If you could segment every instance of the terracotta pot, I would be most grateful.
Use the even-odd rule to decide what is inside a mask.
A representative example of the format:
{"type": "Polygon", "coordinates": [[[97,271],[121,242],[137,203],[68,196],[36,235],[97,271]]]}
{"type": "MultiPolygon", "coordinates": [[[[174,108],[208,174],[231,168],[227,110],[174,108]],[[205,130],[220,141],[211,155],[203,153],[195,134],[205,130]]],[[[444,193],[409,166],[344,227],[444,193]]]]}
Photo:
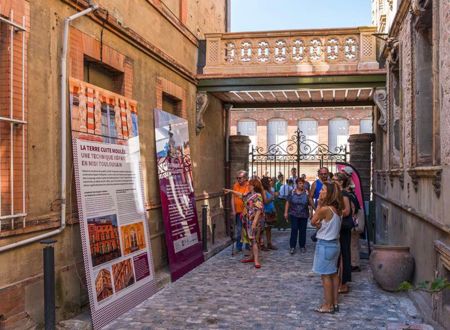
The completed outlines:
{"type": "Polygon", "coordinates": [[[414,259],[409,251],[409,247],[403,246],[375,245],[370,256],[370,264],[375,281],[385,290],[390,291],[396,291],[401,283],[404,281],[410,281],[412,277],[414,269],[414,259]]]}

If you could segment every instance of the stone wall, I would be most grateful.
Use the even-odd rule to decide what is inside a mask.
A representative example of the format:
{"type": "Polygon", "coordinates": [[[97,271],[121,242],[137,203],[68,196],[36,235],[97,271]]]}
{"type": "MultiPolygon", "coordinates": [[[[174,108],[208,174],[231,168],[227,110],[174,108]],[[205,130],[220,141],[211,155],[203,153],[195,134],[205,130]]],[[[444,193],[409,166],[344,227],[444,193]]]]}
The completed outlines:
{"type": "MultiPolygon", "coordinates": [[[[441,252],[450,247],[450,218],[447,211],[446,203],[450,197],[450,160],[449,156],[450,124],[450,100],[448,96],[450,91],[450,51],[448,44],[450,33],[450,5],[447,0],[431,1],[429,9],[421,10],[415,7],[419,2],[402,1],[400,5],[388,36],[399,41],[398,48],[392,43],[385,50],[384,55],[388,60],[388,117],[387,132],[377,128],[374,182],[374,191],[376,203],[376,231],[378,243],[396,244],[409,246],[414,257],[416,266],[414,277],[415,282],[431,280],[436,276],[449,278],[450,270],[440,265],[450,262],[448,254],[441,252]],[[416,70],[419,49],[415,45],[420,22],[425,12],[432,10],[432,59],[433,65],[431,81],[433,85],[432,104],[427,111],[428,116],[433,116],[433,131],[428,142],[432,145],[432,155],[427,164],[422,162],[417,147],[417,137],[425,128],[423,122],[416,120],[419,109],[415,101],[419,79],[424,79],[416,70]],[[392,84],[396,63],[395,51],[399,54],[400,83],[401,81],[400,112],[401,124],[400,131],[401,143],[400,158],[397,162],[393,156],[392,145],[394,137],[393,117],[393,88],[392,84]]],[[[450,301],[447,296],[441,295],[439,299],[432,300],[429,295],[424,294],[422,299],[434,313],[427,314],[445,327],[450,327],[448,319],[442,316],[450,310],[450,301]]]]}

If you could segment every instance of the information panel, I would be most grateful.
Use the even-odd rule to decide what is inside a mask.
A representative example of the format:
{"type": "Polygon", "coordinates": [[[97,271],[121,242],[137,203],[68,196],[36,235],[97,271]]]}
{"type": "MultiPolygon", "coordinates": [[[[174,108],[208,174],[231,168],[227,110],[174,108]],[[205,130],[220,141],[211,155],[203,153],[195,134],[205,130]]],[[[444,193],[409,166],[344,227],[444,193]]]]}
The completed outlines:
{"type": "Polygon", "coordinates": [[[156,292],[152,257],[148,226],[144,205],[143,188],[140,167],[140,153],[138,133],[137,105],[134,101],[75,79],[70,79],[70,97],[73,151],[78,208],[87,283],[94,329],[99,329],[156,292]]]}
{"type": "Polygon", "coordinates": [[[165,227],[165,234],[169,257],[169,265],[173,282],[200,264],[204,261],[198,223],[191,167],[188,124],[187,120],[155,108],[154,114],[155,122],[155,134],[158,170],[162,210],[165,227]]]}

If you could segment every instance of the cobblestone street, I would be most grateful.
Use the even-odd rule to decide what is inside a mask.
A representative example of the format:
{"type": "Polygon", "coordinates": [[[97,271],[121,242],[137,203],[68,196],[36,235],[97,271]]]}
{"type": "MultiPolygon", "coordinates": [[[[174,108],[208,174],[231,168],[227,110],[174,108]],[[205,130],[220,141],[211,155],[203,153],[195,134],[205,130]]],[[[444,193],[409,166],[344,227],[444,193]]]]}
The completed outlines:
{"type": "Polygon", "coordinates": [[[322,299],[322,290],[320,278],[311,272],[314,246],[308,235],[307,252],[302,254],[297,250],[294,255],[290,255],[288,245],[289,231],[274,231],[275,242],[279,248],[277,251],[263,252],[262,268],[258,270],[251,265],[239,263],[242,254],[231,256],[231,247],[224,250],[176,282],[170,285],[111,324],[107,329],[204,329],[209,328],[232,329],[252,328],[257,329],[384,329],[388,323],[421,323],[421,318],[411,301],[403,294],[389,294],[378,288],[371,278],[367,260],[363,260],[363,272],[354,274],[350,293],[340,297],[340,312],[333,314],[317,314],[313,309],[319,305],[322,299]]]}

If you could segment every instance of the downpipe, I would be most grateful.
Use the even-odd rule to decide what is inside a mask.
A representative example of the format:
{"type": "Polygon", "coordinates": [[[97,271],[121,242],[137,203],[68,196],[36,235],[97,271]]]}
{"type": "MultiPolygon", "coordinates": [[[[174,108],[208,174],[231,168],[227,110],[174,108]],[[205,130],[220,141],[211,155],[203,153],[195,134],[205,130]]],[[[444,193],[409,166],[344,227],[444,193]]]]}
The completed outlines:
{"type": "Polygon", "coordinates": [[[63,39],[63,44],[61,60],[61,77],[60,81],[61,93],[61,102],[60,106],[61,110],[61,185],[60,199],[61,203],[61,224],[58,229],[33,237],[0,247],[0,253],[44,239],[61,233],[66,228],[66,183],[67,173],[66,169],[67,161],[66,157],[67,151],[66,149],[67,137],[67,61],[68,39],[70,22],[78,18],[86,15],[98,9],[100,7],[89,0],[90,7],[82,11],[68,17],[64,20],[63,39]]]}

